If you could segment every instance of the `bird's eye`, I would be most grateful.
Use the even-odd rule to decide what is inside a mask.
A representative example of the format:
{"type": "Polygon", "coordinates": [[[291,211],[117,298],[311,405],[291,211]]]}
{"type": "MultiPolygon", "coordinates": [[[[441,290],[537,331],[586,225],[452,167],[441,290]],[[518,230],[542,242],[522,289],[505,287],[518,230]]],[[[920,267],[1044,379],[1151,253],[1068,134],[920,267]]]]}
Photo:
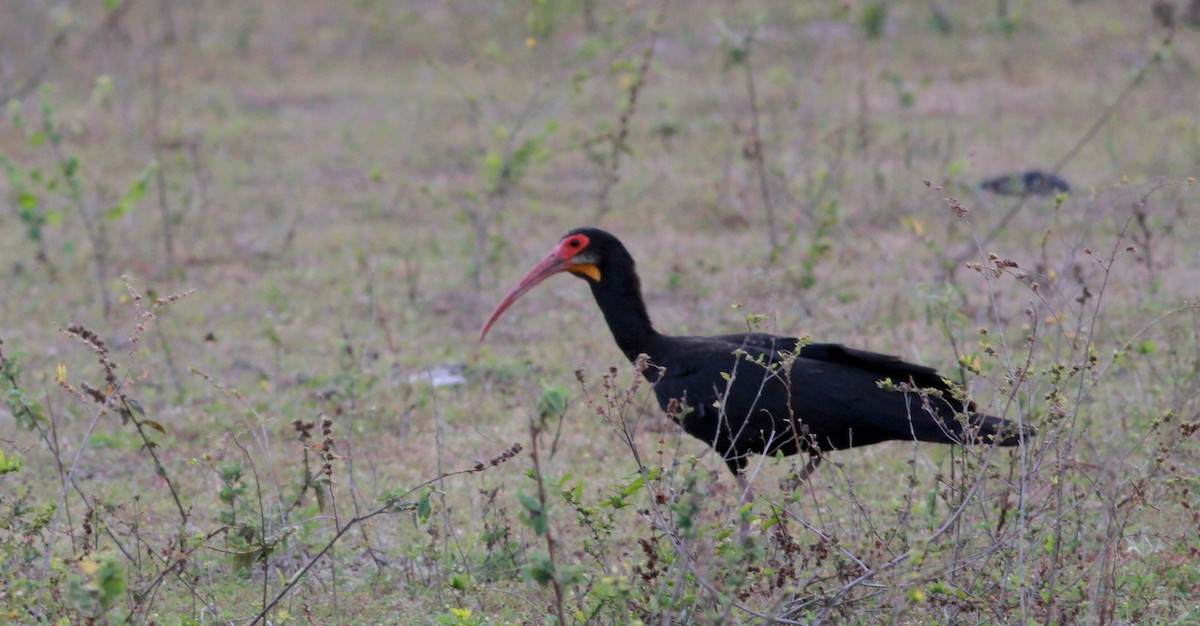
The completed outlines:
{"type": "Polygon", "coordinates": [[[572,239],[571,241],[570,239],[569,245],[574,248],[578,248],[581,244],[580,240],[576,239],[572,239]]]}

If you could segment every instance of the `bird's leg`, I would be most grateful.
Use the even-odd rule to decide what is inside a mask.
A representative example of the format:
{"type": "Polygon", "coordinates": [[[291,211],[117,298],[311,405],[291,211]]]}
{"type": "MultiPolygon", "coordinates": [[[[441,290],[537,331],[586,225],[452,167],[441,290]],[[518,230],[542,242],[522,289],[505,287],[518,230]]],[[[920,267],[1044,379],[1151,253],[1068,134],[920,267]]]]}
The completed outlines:
{"type": "Polygon", "coordinates": [[[737,483],[739,492],[739,507],[745,504],[753,494],[745,474],[747,462],[744,456],[738,456],[736,457],[727,457],[725,460],[727,466],[733,474],[737,483]]]}
{"type": "Polygon", "coordinates": [[[749,481],[744,472],[740,471],[735,473],[736,480],[739,492],[739,498],[737,510],[740,518],[738,538],[740,543],[744,543],[748,538],[749,534],[749,519],[741,515],[741,510],[747,501],[753,497],[753,491],[749,481]]]}
{"type": "Polygon", "coordinates": [[[803,482],[807,481],[819,466],[824,457],[819,453],[815,453],[810,456],[809,461],[799,474],[799,482],[803,482]]]}
{"type": "Polygon", "coordinates": [[[739,493],[739,507],[743,505],[753,497],[753,491],[749,481],[749,480],[743,472],[740,472],[735,475],[739,493]]]}
{"type": "Polygon", "coordinates": [[[739,494],[737,509],[740,518],[738,540],[743,543],[749,536],[749,519],[742,516],[741,508],[756,496],[746,472],[746,458],[742,456],[725,458],[727,465],[734,475],[737,485],[739,494]]]}

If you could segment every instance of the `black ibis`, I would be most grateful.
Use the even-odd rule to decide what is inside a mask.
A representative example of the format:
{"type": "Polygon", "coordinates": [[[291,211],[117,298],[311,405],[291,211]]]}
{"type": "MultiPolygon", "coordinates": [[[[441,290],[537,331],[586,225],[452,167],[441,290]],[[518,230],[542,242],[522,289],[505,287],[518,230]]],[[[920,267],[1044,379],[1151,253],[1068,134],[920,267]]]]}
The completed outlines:
{"type": "Polygon", "coordinates": [[[654,330],[644,302],[633,257],[614,235],[594,227],[571,230],[499,303],[480,330],[480,342],[511,304],[551,275],[566,271],[586,280],[622,353],[633,362],[644,352],[652,364],[642,372],[652,384],[659,403],[688,433],[713,447],[741,483],[749,454],[810,454],[806,477],[819,463],[824,452],[892,440],[1014,446],[1034,432],[1000,418],[974,412],[974,406],[956,398],[954,386],[929,367],[908,363],[896,357],[828,343],[802,343],[796,338],[754,332],[710,337],[664,335],[654,330]]]}
{"type": "Polygon", "coordinates": [[[1021,173],[1009,174],[985,180],[979,185],[983,189],[1001,195],[1039,195],[1043,196],[1070,192],[1070,186],[1064,179],[1054,174],[1034,169],[1021,173]]]}

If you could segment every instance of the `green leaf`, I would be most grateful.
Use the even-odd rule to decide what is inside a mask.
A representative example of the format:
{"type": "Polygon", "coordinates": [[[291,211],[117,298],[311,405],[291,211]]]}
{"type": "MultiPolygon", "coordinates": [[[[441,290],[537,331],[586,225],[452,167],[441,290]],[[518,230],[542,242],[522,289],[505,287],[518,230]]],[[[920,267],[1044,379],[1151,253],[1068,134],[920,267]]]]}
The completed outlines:
{"type": "Polygon", "coordinates": [[[21,128],[24,124],[24,120],[22,114],[22,107],[21,102],[18,98],[13,98],[8,101],[6,109],[11,124],[16,128],[21,128]]]}
{"type": "Polygon", "coordinates": [[[544,385],[541,393],[537,402],[537,411],[540,416],[545,417],[560,415],[564,413],[566,409],[569,395],[565,387],[544,385]]]}
{"type": "Polygon", "coordinates": [[[18,194],[17,203],[19,209],[27,211],[35,209],[39,203],[38,198],[33,194],[27,191],[18,194]]]}
{"type": "Polygon", "coordinates": [[[148,169],[142,177],[134,181],[127,190],[124,199],[126,203],[131,204],[141,201],[144,198],[148,184],[148,179],[150,172],[148,169]]]}
{"type": "Polygon", "coordinates": [[[503,158],[498,152],[492,151],[486,154],[483,161],[484,166],[485,178],[489,181],[495,181],[503,163],[503,158]]]}
{"type": "Polygon", "coordinates": [[[20,472],[23,466],[23,457],[16,455],[6,457],[2,450],[0,453],[0,475],[11,473],[20,472]]]}
{"type": "Polygon", "coordinates": [[[156,162],[152,162],[143,171],[138,178],[133,181],[118,200],[117,204],[108,210],[106,217],[111,220],[120,218],[127,214],[132,208],[144,198],[148,188],[150,179],[155,172],[158,166],[156,162]]]}
{"type": "Polygon", "coordinates": [[[93,582],[98,592],[98,599],[101,605],[106,609],[114,604],[124,593],[126,582],[120,561],[108,554],[100,560],[99,565],[93,576],[93,582]]]}
{"type": "Polygon", "coordinates": [[[114,91],[114,83],[111,77],[107,75],[102,75],[96,78],[91,95],[91,101],[93,106],[97,106],[104,103],[114,91]]]}
{"type": "Polygon", "coordinates": [[[621,493],[623,497],[627,497],[642,489],[645,483],[645,479],[640,475],[632,480],[622,489],[621,493]]]}
{"type": "Polygon", "coordinates": [[[430,501],[430,497],[433,492],[434,491],[430,490],[425,492],[425,493],[417,503],[417,514],[422,522],[427,521],[431,514],[432,508],[430,501]]]}
{"type": "Polygon", "coordinates": [[[538,499],[526,493],[521,493],[517,495],[519,501],[525,509],[528,516],[528,523],[537,536],[545,536],[549,530],[549,522],[545,507],[540,503],[538,499]]]}
{"type": "Polygon", "coordinates": [[[323,513],[325,512],[327,495],[325,485],[321,482],[315,482],[312,486],[317,500],[318,510],[323,513]]]}
{"type": "Polygon", "coordinates": [[[547,584],[554,580],[555,574],[554,564],[545,553],[538,553],[532,557],[526,570],[534,581],[543,585],[547,584]]]}
{"type": "Polygon", "coordinates": [[[731,45],[728,50],[728,56],[726,62],[728,67],[734,67],[742,65],[746,60],[747,54],[747,50],[745,46],[737,45],[731,45]]]}

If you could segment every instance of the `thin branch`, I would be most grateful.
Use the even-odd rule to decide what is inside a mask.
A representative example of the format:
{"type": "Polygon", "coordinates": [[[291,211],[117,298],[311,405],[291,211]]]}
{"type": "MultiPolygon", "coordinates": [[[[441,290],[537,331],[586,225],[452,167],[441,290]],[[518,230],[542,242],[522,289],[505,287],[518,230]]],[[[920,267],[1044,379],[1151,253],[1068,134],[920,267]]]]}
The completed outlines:
{"type": "Polygon", "coordinates": [[[617,130],[610,135],[610,152],[605,162],[606,168],[603,182],[598,193],[598,204],[594,219],[598,222],[612,209],[611,193],[620,180],[620,156],[627,148],[626,141],[628,137],[630,121],[636,112],[636,107],[640,91],[644,88],[651,63],[666,19],[669,0],[663,0],[658,13],[650,30],[650,41],[642,52],[641,62],[636,79],[629,89],[627,102],[619,117],[617,130]]]}
{"type": "Polygon", "coordinates": [[[416,503],[403,502],[406,498],[421,489],[454,476],[482,472],[515,456],[521,449],[520,445],[515,445],[500,456],[493,459],[489,466],[479,461],[471,468],[442,473],[415,486],[403,493],[389,498],[383,505],[368,513],[356,516],[347,521],[316,555],[310,558],[306,564],[291,577],[286,585],[276,595],[250,622],[250,626],[263,622],[267,614],[271,612],[304,577],[306,573],[330,551],[338,541],[356,526],[384,513],[394,513],[415,508],[416,503]]]}

